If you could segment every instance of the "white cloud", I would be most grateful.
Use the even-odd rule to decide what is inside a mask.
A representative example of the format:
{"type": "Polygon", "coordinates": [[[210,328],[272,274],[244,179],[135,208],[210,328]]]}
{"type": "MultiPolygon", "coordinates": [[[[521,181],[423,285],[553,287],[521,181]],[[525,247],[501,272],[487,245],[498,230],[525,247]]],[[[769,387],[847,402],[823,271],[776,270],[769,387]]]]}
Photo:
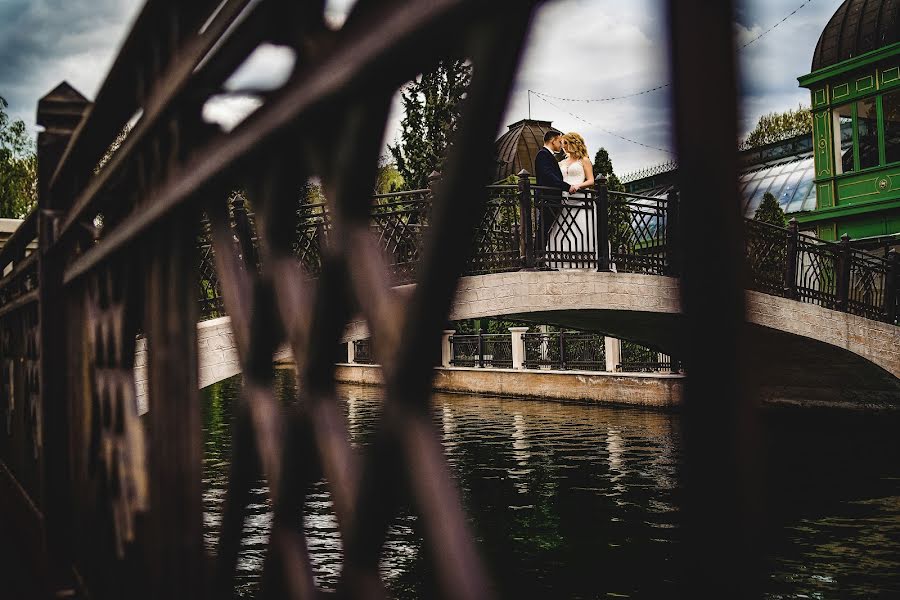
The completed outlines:
{"type": "MultiPolygon", "coordinates": [[[[562,97],[593,98],[623,95],[668,82],[667,35],[663,0],[556,0],[539,8],[528,47],[513,89],[503,126],[528,116],[528,88],[562,97]]],[[[65,0],[5,0],[0,6],[0,93],[10,101],[12,115],[33,124],[37,99],[65,79],[90,98],[94,96],[141,4],[140,0],[98,0],[88,3],[65,0]]],[[[807,91],[798,88],[796,78],[808,71],[817,38],[841,0],[816,0],[805,5],[797,13],[740,53],[743,96],[741,132],[746,133],[761,114],[809,102],[807,91]]],[[[608,130],[651,146],[671,147],[668,90],[619,101],[587,104],[553,100],[554,107],[532,95],[530,112],[534,118],[550,120],[561,130],[582,132],[592,153],[602,145],[608,149],[619,173],[666,161],[670,155],[623,141],[603,131],[608,130]]],[[[749,42],[802,4],[804,0],[759,0],[739,5],[736,33],[739,44],[749,42]]],[[[235,87],[277,86],[290,69],[281,49],[261,50],[231,82],[235,87]]],[[[253,108],[246,98],[232,98],[210,104],[208,115],[227,126],[253,108]]],[[[341,26],[356,0],[326,0],[326,20],[334,27],[341,26]]],[[[387,143],[396,139],[402,112],[395,97],[386,134],[387,143]]]]}

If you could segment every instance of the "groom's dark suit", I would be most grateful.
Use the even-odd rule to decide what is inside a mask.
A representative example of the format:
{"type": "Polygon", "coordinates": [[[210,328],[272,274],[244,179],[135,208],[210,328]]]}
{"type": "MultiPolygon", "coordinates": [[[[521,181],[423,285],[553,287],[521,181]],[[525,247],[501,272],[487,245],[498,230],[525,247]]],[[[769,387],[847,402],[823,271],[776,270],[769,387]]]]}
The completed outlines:
{"type": "Polygon", "coordinates": [[[536,185],[542,187],[553,188],[560,192],[552,192],[545,190],[535,190],[536,205],[541,208],[536,212],[540,222],[536,228],[536,234],[541,234],[538,243],[542,246],[546,246],[548,234],[553,222],[553,211],[543,207],[542,198],[552,203],[558,203],[561,199],[561,192],[569,190],[571,186],[563,180],[562,173],[558,162],[550,150],[544,147],[536,154],[535,163],[536,185]]]}

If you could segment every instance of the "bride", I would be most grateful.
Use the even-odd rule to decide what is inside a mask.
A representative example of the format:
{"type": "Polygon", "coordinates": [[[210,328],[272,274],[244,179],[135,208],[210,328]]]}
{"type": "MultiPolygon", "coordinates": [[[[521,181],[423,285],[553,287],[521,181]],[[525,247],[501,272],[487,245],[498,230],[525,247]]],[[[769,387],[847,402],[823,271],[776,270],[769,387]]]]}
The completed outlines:
{"type": "MultiPolygon", "coordinates": [[[[585,194],[577,192],[569,194],[564,192],[559,214],[549,230],[547,248],[548,255],[551,259],[547,265],[552,268],[586,268],[594,261],[596,233],[593,221],[592,201],[587,199],[585,194]]],[[[594,183],[593,169],[584,140],[578,133],[571,132],[563,136],[562,147],[567,156],[559,164],[565,182],[579,189],[590,188],[594,183]]]]}

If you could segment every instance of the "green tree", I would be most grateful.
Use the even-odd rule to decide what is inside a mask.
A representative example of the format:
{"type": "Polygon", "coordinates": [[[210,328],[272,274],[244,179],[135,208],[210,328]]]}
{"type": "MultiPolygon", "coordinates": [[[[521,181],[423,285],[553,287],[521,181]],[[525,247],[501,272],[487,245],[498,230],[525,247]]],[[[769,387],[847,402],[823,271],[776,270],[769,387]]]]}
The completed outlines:
{"type": "Polygon", "coordinates": [[[471,65],[461,59],[440,62],[434,71],[420,75],[401,91],[404,116],[401,122],[401,135],[398,144],[388,146],[406,190],[427,188],[429,174],[440,168],[460,116],[460,105],[466,94],[471,78],[471,65]]]}
{"type": "Polygon", "coordinates": [[[607,150],[601,147],[595,155],[593,166],[594,176],[597,177],[604,174],[607,178],[607,184],[610,191],[616,191],[621,192],[625,191],[624,186],[614,172],[612,162],[607,150]]]}
{"type": "Polygon", "coordinates": [[[385,194],[403,190],[404,181],[403,177],[400,173],[395,164],[383,159],[379,165],[376,178],[375,189],[375,194],[385,194]]]}
{"type": "Polygon", "coordinates": [[[624,192],[625,188],[615,173],[612,162],[607,150],[601,147],[594,156],[593,168],[595,177],[606,176],[608,188],[610,192],[609,226],[611,251],[615,252],[623,245],[628,246],[631,236],[631,221],[628,210],[623,197],[617,196],[614,192],[624,192]]]}
{"type": "Polygon", "coordinates": [[[774,196],[767,191],[764,195],[761,203],[754,213],[754,220],[783,228],[787,226],[787,220],[784,212],[774,196]]]}
{"type": "Polygon", "coordinates": [[[784,140],[804,134],[812,134],[812,117],[810,108],[799,105],[796,110],[788,110],[784,112],[774,112],[761,116],[755,127],[748,135],[743,145],[744,148],[753,148],[784,140]]]}
{"type": "Polygon", "coordinates": [[[36,203],[37,191],[37,162],[34,143],[28,135],[24,122],[20,120],[11,120],[5,111],[8,104],[4,98],[0,96],[0,218],[24,218],[36,203]]]}

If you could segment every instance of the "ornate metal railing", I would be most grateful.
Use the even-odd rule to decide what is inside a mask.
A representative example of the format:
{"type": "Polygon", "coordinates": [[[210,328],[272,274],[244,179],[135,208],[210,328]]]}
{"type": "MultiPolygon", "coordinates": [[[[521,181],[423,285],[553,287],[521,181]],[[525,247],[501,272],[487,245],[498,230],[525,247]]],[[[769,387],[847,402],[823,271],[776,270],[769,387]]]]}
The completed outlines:
{"type": "Polygon", "coordinates": [[[845,235],[839,243],[820,240],[798,232],[798,221],[792,220],[786,230],[749,219],[746,223],[745,251],[748,286],[752,289],[882,321],[897,323],[897,279],[900,274],[900,265],[896,252],[888,253],[888,257],[881,257],[852,248],[849,237],[845,235]]]}
{"type": "Polygon", "coordinates": [[[661,355],[659,351],[627,340],[621,340],[621,362],[615,366],[617,371],[626,372],[658,372],[663,371],[678,372],[680,368],[680,363],[667,355],[661,355]]]}
{"type": "MultiPolygon", "coordinates": [[[[574,197],[531,185],[523,172],[518,185],[488,185],[486,209],[471,237],[466,274],[494,273],[522,269],[584,269],[678,276],[680,269],[677,253],[672,251],[679,228],[677,191],[663,198],[608,191],[603,183],[574,197]]],[[[897,322],[897,253],[882,257],[851,248],[847,239],[840,243],[824,242],[798,232],[796,222],[786,229],[747,219],[745,223],[745,276],[748,288],[882,321],[897,322]]],[[[432,191],[425,189],[374,196],[369,215],[369,229],[396,284],[412,282],[430,225],[432,191]]],[[[298,205],[298,226],[292,248],[309,276],[320,273],[323,253],[332,231],[330,211],[324,203],[298,205]]],[[[202,314],[212,317],[222,314],[209,237],[200,242],[201,264],[200,297],[202,314]]],[[[252,225],[253,213],[244,213],[239,195],[230,204],[235,238],[248,247],[254,245],[257,235],[252,225]]]]}
{"type": "Polygon", "coordinates": [[[353,340],[354,354],[354,362],[361,364],[373,364],[374,356],[372,351],[371,340],[367,338],[360,340],[353,340]]]}
{"type": "Polygon", "coordinates": [[[524,353],[524,367],[532,369],[583,370],[602,371],[606,369],[604,336],[591,333],[567,331],[541,333],[523,333],[524,353]]]}
{"type": "Polygon", "coordinates": [[[509,368],[513,367],[512,350],[512,341],[509,334],[485,334],[479,331],[475,334],[457,334],[450,337],[451,351],[451,365],[458,366],[488,368],[509,368]]]}

